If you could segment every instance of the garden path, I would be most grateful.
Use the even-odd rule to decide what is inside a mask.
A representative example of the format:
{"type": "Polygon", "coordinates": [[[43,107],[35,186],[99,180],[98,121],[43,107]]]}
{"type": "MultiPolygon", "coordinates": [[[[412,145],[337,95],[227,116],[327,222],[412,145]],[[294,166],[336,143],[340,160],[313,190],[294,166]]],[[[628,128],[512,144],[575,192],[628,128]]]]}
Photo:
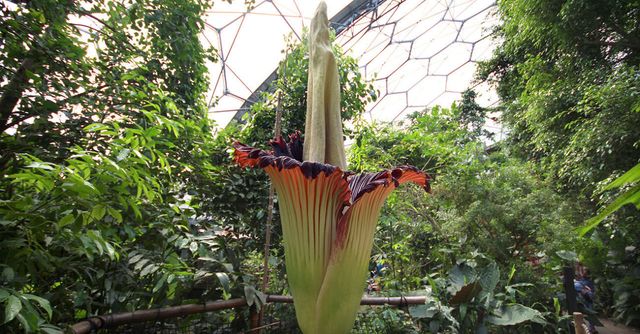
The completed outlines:
{"type": "Polygon", "coordinates": [[[599,334],[640,334],[639,330],[628,327],[621,324],[617,324],[610,320],[603,318],[599,318],[600,322],[605,326],[603,327],[596,327],[599,334]]]}

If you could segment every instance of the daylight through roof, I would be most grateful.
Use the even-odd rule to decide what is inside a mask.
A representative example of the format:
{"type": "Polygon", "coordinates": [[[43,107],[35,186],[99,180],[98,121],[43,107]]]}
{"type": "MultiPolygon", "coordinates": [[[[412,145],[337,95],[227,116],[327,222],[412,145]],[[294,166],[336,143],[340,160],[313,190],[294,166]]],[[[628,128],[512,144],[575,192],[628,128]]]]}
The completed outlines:
{"type": "MultiPolygon", "coordinates": [[[[490,56],[495,44],[491,36],[491,29],[497,22],[494,0],[436,0],[414,1],[390,0],[384,1],[360,0],[356,1],[330,1],[328,10],[332,25],[338,34],[336,42],[347,52],[358,60],[363,75],[373,82],[379,93],[378,101],[367,106],[367,115],[370,120],[397,121],[412,112],[436,105],[448,106],[459,98],[461,92],[473,86],[478,94],[478,102],[483,106],[491,106],[497,102],[497,97],[487,84],[474,82],[473,78],[477,62],[490,56]]],[[[258,1],[249,9],[242,3],[217,3],[208,14],[203,41],[218,50],[219,62],[209,64],[211,87],[207,100],[210,107],[210,115],[221,128],[234,118],[239,119],[274,77],[278,63],[283,57],[286,37],[290,35],[299,40],[304,26],[308,25],[317,1],[284,0],[258,1]]],[[[488,119],[488,127],[497,129],[497,124],[488,119]]]]}

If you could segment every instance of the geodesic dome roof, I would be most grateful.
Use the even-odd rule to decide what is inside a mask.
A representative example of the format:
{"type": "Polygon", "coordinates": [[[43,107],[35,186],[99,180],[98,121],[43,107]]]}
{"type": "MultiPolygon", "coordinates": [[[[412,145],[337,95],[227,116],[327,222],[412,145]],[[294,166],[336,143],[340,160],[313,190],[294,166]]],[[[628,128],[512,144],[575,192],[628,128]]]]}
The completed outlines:
{"type": "MultiPolygon", "coordinates": [[[[460,98],[461,91],[473,86],[479,95],[478,103],[486,107],[498,102],[496,95],[486,84],[473,82],[476,62],[490,57],[495,44],[490,37],[493,27],[497,22],[494,0],[346,0],[327,1],[330,23],[337,33],[336,43],[358,60],[361,71],[367,80],[372,80],[379,93],[378,101],[367,105],[367,115],[371,120],[397,121],[412,112],[436,105],[448,106],[460,98]]],[[[233,118],[239,119],[274,77],[278,62],[284,57],[285,37],[291,34],[299,40],[304,26],[308,26],[319,1],[285,0],[258,1],[248,10],[244,3],[216,3],[206,18],[207,26],[203,35],[204,41],[217,48],[220,61],[210,64],[211,89],[208,98],[211,116],[219,126],[225,126],[233,118]]]]}

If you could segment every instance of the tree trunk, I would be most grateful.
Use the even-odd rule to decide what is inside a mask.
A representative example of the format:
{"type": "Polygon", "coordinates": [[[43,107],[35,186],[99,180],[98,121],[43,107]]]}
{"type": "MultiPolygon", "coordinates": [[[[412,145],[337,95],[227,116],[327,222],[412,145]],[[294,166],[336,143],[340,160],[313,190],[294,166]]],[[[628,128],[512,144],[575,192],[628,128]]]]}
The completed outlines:
{"type": "Polygon", "coordinates": [[[0,127],[5,128],[8,123],[13,111],[18,103],[27,87],[28,79],[27,73],[32,70],[35,64],[32,58],[26,58],[22,63],[11,80],[9,82],[4,88],[4,93],[0,98],[0,127]]]}

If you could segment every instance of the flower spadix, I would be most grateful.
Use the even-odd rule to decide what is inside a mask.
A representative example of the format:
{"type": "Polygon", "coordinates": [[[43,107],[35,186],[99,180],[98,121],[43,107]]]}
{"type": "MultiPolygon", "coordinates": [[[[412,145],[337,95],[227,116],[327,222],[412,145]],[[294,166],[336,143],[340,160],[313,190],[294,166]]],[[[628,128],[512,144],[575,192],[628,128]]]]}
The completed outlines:
{"type": "Polygon", "coordinates": [[[281,137],[271,142],[272,151],[252,148],[238,142],[234,143],[236,162],[242,167],[261,167],[269,176],[277,193],[282,226],[288,282],[293,297],[298,323],[304,333],[348,333],[353,326],[366,282],[366,275],[377,221],[386,197],[399,185],[406,182],[414,182],[429,190],[429,177],[413,167],[405,166],[376,173],[354,174],[343,170],[346,165],[340,109],[340,97],[337,64],[330,47],[326,5],[321,3],[311,23],[309,43],[310,55],[307,110],[304,143],[299,132],[290,135],[288,143],[281,137]]]}

